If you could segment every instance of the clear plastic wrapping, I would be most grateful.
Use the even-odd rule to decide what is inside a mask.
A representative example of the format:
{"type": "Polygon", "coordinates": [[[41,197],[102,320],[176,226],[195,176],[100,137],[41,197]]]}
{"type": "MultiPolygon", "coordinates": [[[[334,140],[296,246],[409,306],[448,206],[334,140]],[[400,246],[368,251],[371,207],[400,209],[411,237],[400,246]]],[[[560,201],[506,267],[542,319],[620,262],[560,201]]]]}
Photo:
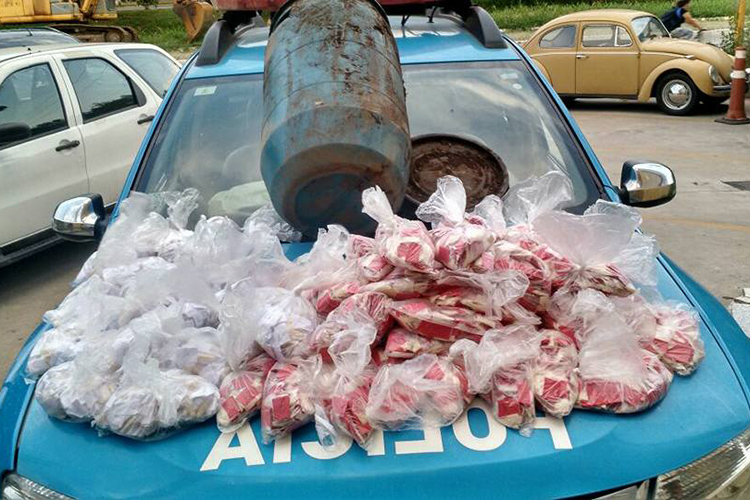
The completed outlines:
{"type": "Polygon", "coordinates": [[[438,179],[437,184],[437,189],[428,199],[417,208],[416,214],[421,220],[433,224],[430,233],[435,245],[435,259],[450,269],[462,269],[467,267],[492,245],[495,239],[495,235],[490,229],[482,217],[475,215],[469,216],[465,213],[466,207],[466,193],[462,181],[455,176],[445,176],[438,179]]]}
{"type": "Polygon", "coordinates": [[[414,299],[392,303],[391,314],[402,327],[410,331],[432,339],[446,341],[453,341],[459,338],[467,338],[478,340],[488,329],[498,326],[499,321],[461,307],[445,306],[439,306],[426,299],[414,299]]]}
{"type": "Polygon", "coordinates": [[[641,348],[636,334],[616,311],[614,305],[603,293],[593,290],[584,290],[579,293],[572,311],[581,317],[584,323],[579,360],[579,371],[581,379],[581,388],[577,404],[581,409],[595,409],[620,413],[629,413],[641,411],[655,404],[665,396],[672,379],[672,374],[657,356],[641,348]]]}
{"type": "Polygon", "coordinates": [[[178,370],[160,371],[156,360],[140,361],[129,358],[124,365],[121,383],[95,418],[94,423],[100,430],[139,440],[160,439],[184,427],[207,420],[215,415],[219,407],[219,395],[216,387],[200,377],[187,374],[178,370]]]}
{"type": "Polygon", "coordinates": [[[386,195],[378,186],[366,189],[362,194],[363,212],[378,222],[375,238],[379,253],[385,257],[392,265],[410,270],[423,272],[431,270],[435,264],[435,247],[426,228],[422,222],[403,219],[394,214],[386,195]]]}
{"type": "Polygon", "coordinates": [[[385,356],[400,360],[413,358],[420,354],[426,353],[440,355],[447,354],[450,344],[447,342],[427,338],[402,328],[395,328],[388,333],[385,348],[385,356]]]}
{"type": "Polygon", "coordinates": [[[577,370],[578,362],[578,352],[572,338],[558,331],[549,329],[541,331],[540,350],[534,368],[534,379],[533,391],[537,402],[550,415],[561,418],[569,414],[572,410],[578,398],[579,386],[579,378],[577,370]]]}
{"type": "Polygon", "coordinates": [[[471,392],[479,395],[491,404],[494,417],[505,426],[521,430],[522,435],[530,435],[535,417],[534,395],[532,390],[534,362],[539,353],[540,335],[532,325],[518,325],[495,330],[488,331],[478,344],[467,340],[456,342],[451,348],[450,355],[455,358],[462,358],[471,392]]]}
{"type": "Polygon", "coordinates": [[[246,361],[241,369],[233,371],[224,378],[219,389],[220,395],[220,407],[217,414],[217,426],[223,432],[231,432],[242,426],[247,420],[260,410],[264,383],[269,372],[275,363],[274,359],[263,353],[250,360],[246,361]]]}
{"type": "Polygon", "coordinates": [[[370,421],[379,427],[390,430],[441,426],[448,425],[458,418],[473,397],[469,392],[466,377],[461,367],[453,363],[447,358],[429,354],[422,354],[401,364],[383,365],[376,376],[370,389],[369,399],[366,409],[366,414],[370,421]]]}
{"type": "Polygon", "coordinates": [[[291,432],[312,420],[315,414],[314,389],[313,383],[314,377],[314,371],[309,362],[296,364],[277,362],[269,372],[264,385],[261,409],[261,426],[264,443],[268,443],[291,432]]]}

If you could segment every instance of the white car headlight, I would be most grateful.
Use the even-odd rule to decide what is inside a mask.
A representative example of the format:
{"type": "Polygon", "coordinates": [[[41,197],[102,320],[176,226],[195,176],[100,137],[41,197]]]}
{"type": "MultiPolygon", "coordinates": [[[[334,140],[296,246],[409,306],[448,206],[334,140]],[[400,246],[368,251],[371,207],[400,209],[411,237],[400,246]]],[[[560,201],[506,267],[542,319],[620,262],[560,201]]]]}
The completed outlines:
{"type": "Polygon", "coordinates": [[[8,474],[3,481],[0,493],[0,500],[72,500],[72,498],[57,492],[16,474],[8,474]]]}
{"type": "Polygon", "coordinates": [[[683,467],[659,476],[656,481],[655,500],[704,498],[719,499],[745,499],[750,498],[750,428],[710,454],[683,467]]]}
{"type": "Polygon", "coordinates": [[[715,66],[711,65],[709,67],[709,76],[713,83],[716,85],[723,83],[723,82],[719,73],[715,66]]]}

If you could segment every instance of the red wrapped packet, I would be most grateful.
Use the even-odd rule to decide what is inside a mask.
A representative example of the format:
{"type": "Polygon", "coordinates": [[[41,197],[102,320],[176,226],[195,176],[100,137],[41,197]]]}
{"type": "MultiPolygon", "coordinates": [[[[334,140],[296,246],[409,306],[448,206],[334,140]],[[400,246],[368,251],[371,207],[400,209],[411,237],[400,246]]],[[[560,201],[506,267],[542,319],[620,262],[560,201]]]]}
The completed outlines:
{"type": "Polygon", "coordinates": [[[584,267],[571,274],[572,278],[571,287],[575,290],[592,289],[597,290],[607,295],[622,297],[630,295],[636,292],[635,288],[628,278],[615,266],[610,264],[600,265],[584,267]]]}
{"type": "Polygon", "coordinates": [[[434,267],[435,259],[435,247],[423,222],[404,219],[394,214],[386,195],[379,187],[375,186],[364,191],[362,195],[363,211],[378,222],[375,238],[378,253],[386,258],[392,265],[406,269],[421,272],[429,271],[434,267]]]}
{"type": "Polygon", "coordinates": [[[360,273],[365,280],[372,282],[376,282],[382,280],[392,272],[394,268],[385,257],[375,253],[371,253],[359,258],[358,263],[360,273]]]}
{"type": "Polygon", "coordinates": [[[288,363],[277,362],[269,372],[264,386],[261,410],[261,426],[264,443],[268,444],[273,440],[286,435],[305,424],[313,419],[315,412],[311,383],[312,378],[310,372],[299,365],[288,363]]]}
{"type": "Polygon", "coordinates": [[[453,341],[459,338],[469,338],[477,341],[485,331],[497,325],[497,321],[461,307],[438,306],[425,299],[414,299],[406,301],[394,302],[391,310],[391,314],[401,326],[410,331],[432,339],[446,341],[453,341]]]}
{"type": "Polygon", "coordinates": [[[248,362],[243,370],[228,374],[221,383],[220,391],[220,406],[217,416],[217,426],[223,432],[230,432],[240,427],[253,415],[260,409],[264,383],[268,373],[275,363],[274,359],[262,353],[248,362]]]}
{"type": "Polygon", "coordinates": [[[507,427],[520,430],[522,435],[530,435],[535,416],[534,396],[532,390],[532,371],[528,363],[522,363],[515,366],[501,369],[493,375],[490,393],[482,394],[481,397],[491,404],[493,414],[498,421],[507,427]]]}
{"type": "Polygon", "coordinates": [[[370,443],[375,428],[366,415],[366,408],[369,397],[369,392],[374,376],[374,370],[353,380],[342,377],[334,392],[331,402],[330,411],[330,419],[333,425],[342,432],[349,436],[363,448],[367,448],[370,443]]]}
{"type": "Polygon", "coordinates": [[[572,338],[556,330],[543,330],[540,345],[540,353],[536,360],[534,371],[534,396],[542,408],[550,415],[561,418],[569,414],[577,401],[579,388],[579,377],[576,369],[578,362],[578,352],[572,338]]]}
{"type": "Polygon", "coordinates": [[[414,276],[406,273],[405,269],[395,268],[392,272],[387,275],[383,280],[367,284],[362,287],[363,291],[382,293],[395,300],[405,300],[420,297],[427,294],[433,287],[433,283],[427,275],[414,276]]]}
{"type": "Polygon", "coordinates": [[[360,288],[359,282],[354,281],[337,284],[318,293],[315,303],[315,306],[318,313],[326,315],[335,309],[346,299],[359,292],[360,288]]]}
{"type": "Polygon", "coordinates": [[[658,306],[653,309],[657,325],[652,340],[640,343],[645,349],[656,354],[669,369],[680,375],[688,375],[694,371],[701,362],[705,356],[704,344],[700,336],[700,328],[695,312],[683,307],[658,306]]]}
{"type": "Polygon", "coordinates": [[[461,368],[451,362],[446,358],[439,358],[432,354],[424,354],[400,364],[382,366],[371,386],[366,412],[370,421],[379,428],[394,430],[448,425],[461,415],[466,405],[473,397],[468,391],[468,384],[461,368]]]}
{"type": "Polygon", "coordinates": [[[632,413],[644,410],[654,405],[665,396],[672,380],[672,374],[657,356],[647,351],[643,351],[643,362],[644,376],[639,380],[624,381],[581,377],[580,391],[576,407],[587,410],[599,410],[617,413],[632,413]]]}
{"type": "Polygon", "coordinates": [[[447,353],[450,344],[438,340],[430,339],[414,333],[402,328],[394,328],[388,335],[385,346],[385,355],[390,358],[401,359],[410,359],[422,353],[429,353],[438,355],[447,353]]]}

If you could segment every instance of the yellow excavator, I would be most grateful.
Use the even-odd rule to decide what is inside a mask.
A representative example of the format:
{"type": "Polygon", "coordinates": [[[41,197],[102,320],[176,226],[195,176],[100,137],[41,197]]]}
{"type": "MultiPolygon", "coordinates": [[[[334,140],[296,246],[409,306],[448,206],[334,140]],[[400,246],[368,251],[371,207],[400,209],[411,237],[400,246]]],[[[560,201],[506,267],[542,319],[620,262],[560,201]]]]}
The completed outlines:
{"type": "MultiPolygon", "coordinates": [[[[137,41],[137,32],[130,27],[87,23],[89,21],[112,20],[117,18],[117,9],[116,0],[0,0],[0,25],[9,24],[46,23],[59,30],[70,34],[84,42],[100,41],[113,42],[122,42],[137,41]]],[[[213,21],[213,6],[209,2],[202,0],[172,0],[174,12],[180,17],[184,24],[188,40],[191,41],[204,33],[213,21]]]]}

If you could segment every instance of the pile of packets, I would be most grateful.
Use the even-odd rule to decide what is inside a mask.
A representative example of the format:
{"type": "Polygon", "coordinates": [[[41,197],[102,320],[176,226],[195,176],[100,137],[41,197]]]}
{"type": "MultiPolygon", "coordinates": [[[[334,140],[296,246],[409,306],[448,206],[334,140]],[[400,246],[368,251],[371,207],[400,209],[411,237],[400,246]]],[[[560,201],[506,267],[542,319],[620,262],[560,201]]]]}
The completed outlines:
{"type": "Polygon", "coordinates": [[[89,422],[99,430],[137,439],[154,439],[214,416],[221,431],[235,430],[259,413],[265,443],[313,421],[323,444],[332,444],[345,435],[367,448],[376,429],[392,430],[448,425],[460,416],[476,395],[487,401],[497,421],[528,436],[538,409],[559,418],[576,409],[626,413],[643,411],[665,397],[674,374],[689,375],[705,356],[696,313],[685,305],[666,302],[655,292],[657,247],[654,239],[637,231],[641,218],[633,208],[600,200],[578,216],[559,209],[572,201],[572,185],[565,175],[552,172],[516,184],[503,199],[490,195],[467,214],[465,189],[457,177],[440,178],[437,191],[417,209],[418,221],[395,216],[383,192],[376,187],[363,192],[363,210],[379,223],[374,238],[352,235],[338,225],[322,230],[310,252],[292,262],[285,257],[280,240],[297,241],[301,237],[268,206],[251,215],[241,228],[226,217],[200,218],[192,231],[187,222],[199,202],[196,190],[148,196],[134,192],[75,281],[75,288],[58,308],[44,315],[51,327],[35,345],[26,370],[39,380],[35,397],[49,415],[70,421],[89,422]]]}

